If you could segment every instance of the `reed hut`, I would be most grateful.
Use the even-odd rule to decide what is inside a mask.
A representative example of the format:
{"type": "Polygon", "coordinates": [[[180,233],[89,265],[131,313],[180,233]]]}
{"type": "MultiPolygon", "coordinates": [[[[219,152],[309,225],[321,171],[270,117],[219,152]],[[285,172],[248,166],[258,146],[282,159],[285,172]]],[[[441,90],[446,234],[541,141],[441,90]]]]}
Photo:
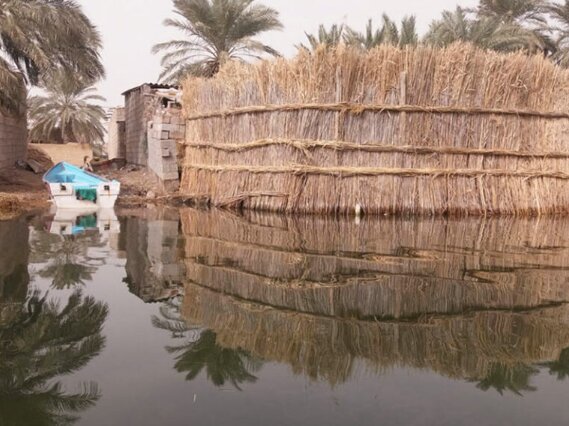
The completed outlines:
{"type": "Polygon", "coordinates": [[[242,216],[223,211],[205,212],[187,209],[181,213],[186,275],[183,315],[189,324],[198,324],[216,331],[219,345],[243,349],[258,357],[290,364],[294,372],[335,384],[344,381],[353,374],[359,359],[374,372],[398,366],[429,369],[449,377],[473,379],[484,378],[495,365],[513,366],[556,360],[569,343],[569,245],[568,220],[555,216],[538,219],[490,218],[451,219],[447,218],[364,218],[358,225],[353,221],[322,216],[277,216],[265,213],[247,212],[242,216]]]}
{"type": "Polygon", "coordinates": [[[294,60],[282,59],[253,65],[230,63],[213,79],[188,79],[184,85],[184,108],[187,121],[185,162],[181,190],[187,194],[207,196],[213,204],[279,212],[345,214],[360,212],[371,214],[433,214],[466,215],[506,214],[527,215],[569,213],[569,73],[544,58],[482,51],[468,45],[456,44],[442,50],[424,46],[401,49],[384,45],[366,53],[346,48],[301,51],[294,60]]]}
{"type": "Polygon", "coordinates": [[[530,309],[569,301],[569,256],[568,221],[558,217],[543,218],[539,221],[508,218],[473,218],[462,220],[426,218],[415,221],[399,218],[367,218],[358,224],[353,221],[311,216],[293,217],[252,213],[242,217],[226,212],[206,212],[187,210],[181,214],[185,245],[185,264],[187,280],[215,291],[282,309],[286,309],[309,314],[363,319],[398,320],[413,319],[429,314],[447,315],[480,309],[530,309]]]}
{"type": "Polygon", "coordinates": [[[564,348],[569,347],[569,308],[565,306],[539,309],[524,313],[491,311],[437,318],[426,321],[400,322],[381,322],[308,315],[288,310],[277,309],[209,290],[190,283],[186,288],[184,304],[182,310],[184,318],[190,325],[199,324],[217,333],[217,343],[226,348],[245,350],[257,358],[288,364],[294,373],[306,376],[314,380],[324,380],[333,385],[342,383],[359,374],[380,374],[397,366],[433,371],[446,377],[478,381],[484,379],[497,364],[506,370],[521,366],[556,361],[564,348]]]}

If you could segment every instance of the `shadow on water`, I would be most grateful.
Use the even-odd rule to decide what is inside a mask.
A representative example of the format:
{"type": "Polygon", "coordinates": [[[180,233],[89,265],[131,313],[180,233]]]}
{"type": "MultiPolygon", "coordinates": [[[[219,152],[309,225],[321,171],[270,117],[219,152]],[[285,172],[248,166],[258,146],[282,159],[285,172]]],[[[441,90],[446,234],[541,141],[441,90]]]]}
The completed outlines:
{"type": "Polygon", "coordinates": [[[67,392],[58,378],[79,370],[86,365],[104,349],[104,340],[101,330],[108,313],[106,304],[82,295],[79,290],[75,290],[64,303],[57,302],[39,290],[30,288],[30,277],[27,264],[30,260],[29,229],[25,222],[0,222],[0,273],[0,425],[58,425],[75,423],[79,419],[77,415],[96,403],[100,396],[96,383],[84,384],[78,393],[67,392]]]}
{"type": "Polygon", "coordinates": [[[293,218],[250,213],[240,217],[226,212],[181,211],[183,239],[184,295],[178,318],[171,312],[161,325],[181,337],[186,324],[190,330],[187,345],[177,348],[176,368],[192,379],[204,368],[214,384],[213,371],[221,369],[206,362],[216,360],[227,365],[237,365],[235,376],[247,379],[250,370],[241,371],[249,359],[287,363],[294,372],[335,386],[361,374],[379,374],[391,368],[400,367],[428,370],[450,378],[474,382],[479,389],[522,394],[536,390],[531,380],[542,368],[561,379],[567,377],[569,338],[569,223],[557,218],[528,220],[510,219],[367,219],[360,222],[312,217],[293,218]],[[223,350],[233,350],[231,361],[224,361],[223,350]]]}

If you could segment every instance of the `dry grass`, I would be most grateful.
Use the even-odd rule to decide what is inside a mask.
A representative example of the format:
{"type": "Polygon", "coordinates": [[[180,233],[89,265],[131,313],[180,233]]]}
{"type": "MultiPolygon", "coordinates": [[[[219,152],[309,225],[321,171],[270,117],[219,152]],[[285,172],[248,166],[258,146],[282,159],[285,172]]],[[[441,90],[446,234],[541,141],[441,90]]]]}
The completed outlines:
{"type": "Polygon", "coordinates": [[[343,381],[351,374],[356,358],[367,360],[371,368],[378,370],[398,365],[427,368],[452,377],[482,378],[496,362],[511,365],[555,360],[569,343],[569,221],[559,217],[548,217],[537,220],[504,218],[472,218],[461,220],[438,218],[366,218],[359,223],[316,216],[280,216],[251,212],[244,217],[225,212],[205,212],[183,209],[181,216],[185,241],[186,291],[184,314],[188,322],[211,328],[218,333],[219,343],[228,347],[240,347],[266,359],[289,363],[295,371],[335,383],[343,381]]]}
{"type": "Polygon", "coordinates": [[[345,49],[317,51],[313,56],[305,52],[292,61],[280,60],[254,65],[228,64],[214,80],[190,79],[184,84],[184,106],[187,119],[185,167],[181,191],[193,194],[207,194],[214,204],[284,212],[335,213],[353,213],[357,204],[368,214],[397,213],[426,214],[510,214],[525,215],[569,213],[569,193],[566,179],[569,175],[569,152],[566,141],[569,130],[569,73],[541,58],[483,52],[467,45],[455,45],[442,50],[425,47],[403,50],[383,46],[364,54],[345,49]]]}

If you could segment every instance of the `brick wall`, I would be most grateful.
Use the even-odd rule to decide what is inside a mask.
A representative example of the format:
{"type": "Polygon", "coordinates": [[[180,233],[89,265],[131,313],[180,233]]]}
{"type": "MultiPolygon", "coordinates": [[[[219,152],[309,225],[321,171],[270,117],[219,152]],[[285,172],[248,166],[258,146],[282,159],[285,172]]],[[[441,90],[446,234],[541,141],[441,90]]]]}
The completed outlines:
{"type": "Polygon", "coordinates": [[[22,160],[25,158],[27,150],[27,122],[25,117],[17,117],[3,113],[0,109],[0,169],[1,169],[13,166],[17,160],[22,160]]]}
{"type": "Polygon", "coordinates": [[[125,112],[125,108],[120,107],[114,109],[109,122],[108,135],[108,142],[107,151],[109,159],[122,158],[126,158],[126,135],[125,112]]]}
{"type": "Polygon", "coordinates": [[[148,123],[148,166],[155,174],[159,179],[166,191],[174,191],[178,189],[179,185],[179,178],[177,152],[177,143],[184,140],[185,136],[185,122],[181,115],[181,110],[174,108],[168,108],[164,109],[157,109],[152,121],[148,123]]]}
{"type": "Polygon", "coordinates": [[[125,138],[126,150],[126,159],[127,163],[135,164],[145,166],[147,165],[148,148],[147,131],[147,123],[152,120],[152,116],[157,106],[158,101],[154,95],[149,85],[144,85],[125,94],[125,110],[126,134],[125,138]]]}

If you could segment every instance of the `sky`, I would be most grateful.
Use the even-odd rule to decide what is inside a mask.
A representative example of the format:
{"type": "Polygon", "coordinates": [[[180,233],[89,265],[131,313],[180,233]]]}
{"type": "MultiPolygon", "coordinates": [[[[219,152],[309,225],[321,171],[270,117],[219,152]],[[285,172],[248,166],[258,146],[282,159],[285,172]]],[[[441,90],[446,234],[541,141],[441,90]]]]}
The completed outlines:
{"type": "MultiPolygon", "coordinates": [[[[151,54],[150,49],[154,44],[180,37],[179,33],[162,25],[164,19],[173,16],[172,0],[79,0],[88,16],[99,29],[103,37],[104,47],[102,57],[106,70],[106,79],[99,84],[100,93],[106,98],[108,106],[118,106],[123,104],[122,92],[146,82],[156,82],[160,73],[160,56],[151,54]]],[[[258,2],[278,10],[284,30],[262,34],[259,39],[277,50],[286,57],[294,56],[296,45],[305,41],[305,32],[315,33],[320,23],[329,26],[335,23],[345,24],[361,32],[370,18],[379,23],[382,13],[387,13],[392,19],[399,20],[406,15],[415,14],[420,35],[426,31],[430,22],[446,9],[453,9],[458,5],[465,7],[474,7],[479,0],[258,0],[258,2]]]]}

